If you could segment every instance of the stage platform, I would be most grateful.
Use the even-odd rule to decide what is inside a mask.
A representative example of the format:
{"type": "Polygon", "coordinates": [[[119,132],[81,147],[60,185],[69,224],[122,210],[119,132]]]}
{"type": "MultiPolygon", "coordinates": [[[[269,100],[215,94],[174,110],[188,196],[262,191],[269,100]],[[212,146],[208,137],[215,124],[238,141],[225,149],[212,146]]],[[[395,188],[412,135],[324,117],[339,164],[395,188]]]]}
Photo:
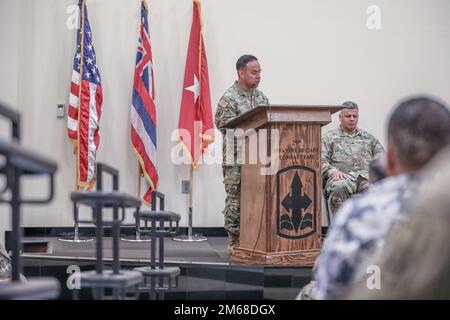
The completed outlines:
{"type": "MultiPolygon", "coordinates": [[[[171,264],[202,264],[225,265],[235,264],[228,257],[227,250],[227,238],[223,237],[209,237],[207,241],[199,242],[183,242],[175,241],[170,237],[166,237],[164,242],[165,248],[165,262],[171,264]]],[[[30,258],[66,260],[73,261],[95,261],[95,240],[90,242],[82,243],[72,243],[60,241],[55,237],[28,237],[24,238],[25,246],[23,257],[30,258]],[[31,251],[45,251],[46,252],[38,252],[34,253],[31,251]]],[[[140,243],[134,242],[120,241],[120,258],[121,262],[140,264],[148,264],[150,260],[150,242],[144,242],[140,243]]],[[[105,261],[112,261],[112,243],[111,238],[105,237],[103,242],[104,248],[103,254],[105,261]]],[[[158,239],[156,245],[157,251],[159,246],[158,239]]]]}
{"type": "MultiPolygon", "coordinates": [[[[310,267],[294,266],[252,265],[246,265],[233,262],[229,259],[227,252],[227,237],[214,236],[203,242],[181,242],[175,241],[170,237],[165,237],[165,261],[167,265],[180,267],[181,273],[177,288],[173,288],[165,294],[165,299],[198,299],[207,300],[258,299],[294,299],[302,287],[311,280],[312,273],[310,267]]],[[[25,276],[55,276],[60,280],[63,288],[61,299],[71,299],[71,292],[65,285],[68,277],[67,268],[71,265],[78,265],[82,271],[95,269],[95,240],[87,243],[71,243],[59,241],[57,237],[24,237],[24,244],[23,258],[25,276]]],[[[120,253],[121,267],[125,269],[148,265],[150,260],[150,242],[139,243],[120,241],[120,253]]],[[[104,258],[107,265],[112,259],[112,245],[111,238],[104,237],[104,258]]]]}

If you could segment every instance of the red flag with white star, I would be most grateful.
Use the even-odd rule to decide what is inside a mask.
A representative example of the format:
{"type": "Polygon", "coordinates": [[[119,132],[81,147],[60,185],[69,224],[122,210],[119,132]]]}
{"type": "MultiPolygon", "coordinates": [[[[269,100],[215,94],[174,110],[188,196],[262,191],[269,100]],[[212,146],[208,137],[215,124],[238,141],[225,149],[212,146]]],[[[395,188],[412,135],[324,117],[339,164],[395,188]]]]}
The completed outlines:
{"type": "Polygon", "coordinates": [[[190,156],[192,166],[196,167],[200,162],[203,154],[206,150],[208,144],[214,141],[214,127],[212,113],[207,61],[204,43],[202,35],[202,27],[200,1],[194,0],[193,5],[193,19],[190,36],[186,64],[183,90],[179,121],[179,131],[180,141],[187,150],[190,156]]]}

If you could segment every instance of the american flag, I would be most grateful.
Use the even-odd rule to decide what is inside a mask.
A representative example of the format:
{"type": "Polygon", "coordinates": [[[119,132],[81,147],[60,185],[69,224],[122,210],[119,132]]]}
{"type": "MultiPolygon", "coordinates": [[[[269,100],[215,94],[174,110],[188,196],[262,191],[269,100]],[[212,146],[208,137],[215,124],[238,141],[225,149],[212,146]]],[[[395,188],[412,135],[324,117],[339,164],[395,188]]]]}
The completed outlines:
{"type": "Polygon", "coordinates": [[[80,20],[77,38],[77,47],[73,67],[71,87],[69,100],[68,123],[68,137],[77,149],[77,188],[84,188],[86,187],[91,188],[95,180],[96,171],[95,173],[96,152],[99,146],[99,124],[102,108],[102,102],[103,98],[100,73],[96,61],[95,51],[92,42],[92,36],[85,0],[79,0],[80,20]]]}
{"type": "Polygon", "coordinates": [[[151,202],[151,192],[156,189],[158,181],[158,176],[156,168],[156,153],[157,149],[156,130],[156,110],[154,102],[154,85],[152,55],[148,27],[148,14],[146,2],[142,0],[141,7],[140,35],[137,52],[136,65],[134,77],[131,112],[130,111],[131,131],[131,137],[132,145],[140,165],[140,170],[149,186],[144,196],[144,202],[148,204],[151,202]]]}

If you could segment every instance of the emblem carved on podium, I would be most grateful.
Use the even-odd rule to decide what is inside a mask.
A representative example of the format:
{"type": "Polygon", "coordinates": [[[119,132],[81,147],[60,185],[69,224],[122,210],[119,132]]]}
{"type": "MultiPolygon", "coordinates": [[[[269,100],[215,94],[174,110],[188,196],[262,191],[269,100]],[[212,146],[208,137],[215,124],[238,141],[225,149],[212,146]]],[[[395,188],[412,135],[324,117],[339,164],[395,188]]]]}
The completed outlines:
{"type": "Polygon", "coordinates": [[[289,239],[301,239],[306,238],[314,234],[317,228],[316,216],[317,216],[316,174],[313,169],[305,166],[290,166],[279,171],[276,178],[277,206],[277,235],[289,239]]]}

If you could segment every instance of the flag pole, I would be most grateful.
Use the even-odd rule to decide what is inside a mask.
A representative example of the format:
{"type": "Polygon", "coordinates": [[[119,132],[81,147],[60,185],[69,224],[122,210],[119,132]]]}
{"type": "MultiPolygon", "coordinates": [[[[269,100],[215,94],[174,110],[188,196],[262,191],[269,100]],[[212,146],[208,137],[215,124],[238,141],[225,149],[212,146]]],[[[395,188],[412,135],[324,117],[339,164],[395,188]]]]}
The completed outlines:
{"type": "Polygon", "coordinates": [[[189,207],[188,226],[188,238],[191,239],[192,237],[192,206],[193,200],[192,202],[193,194],[193,167],[191,164],[190,169],[189,188],[189,207]]]}
{"type": "Polygon", "coordinates": [[[137,197],[140,198],[141,190],[141,169],[139,161],[136,163],[138,164],[137,179],[137,197]]]}
{"type": "MultiPolygon", "coordinates": [[[[135,234],[133,235],[129,235],[121,237],[122,242],[123,241],[130,242],[150,242],[151,238],[150,237],[145,235],[141,235],[140,230],[140,219],[138,215],[138,211],[136,211],[135,214],[135,234]]],[[[141,167],[139,161],[136,163],[138,164],[137,179],[137,198],[141,199],[141,180],[142,176],[141,167]]],[[[146,224],[145,222],[146,226],[147,228],[147,222],[146,224]]]]}
{"type": "MultiPolygon", "coordinates": [[[[90,242],[94,240],[94,238],[86,236],[80,236],[79,233],[79,210],[80,204],[78,203],[74,203],[73,207],[74,221],[74,233],[73,237],[69,236],[63,236],[59,238],[58,237],[58,241],[64,242],[77,243],[83,243],[90,242]]],[[[75,190],[79,190],[77,182],[76,183],[75,190]]],[[[77,168],[76,171],[78,172],[77,168]]]]}
{"type": "MultiPolygon", "coordinates": [[[[140,63],[149,57],[148,63],[152,60],[151,52],[150,39],[147,25],[148,19],[148,6],[145,0],[141,0],[140,12],[139,35],[139,43],[134,75],[132,101],[130,118],[131,124],[130,128],[132,148],[137,157],[137,173],[136,182],[137,198],[142,199],[141,190],[142,176],[149,186],[148,191],[153,191],[157,185],[157,178],[156,167],[147,151],[153,148],[147,149],[144,144],[146,140],[140,136],[139,128],[142,124],[146,127],[145,122],[148,121],[148,125],[154,127],[156,133],[156,117],[152,118],[150,114],[152,110],[156,116],[156,109],[153,103],[154,96],[153,89],[147,88],[143,81],[144,73],[152,78],[152,87],[154,82],[153,78],[152,63],[147,66],[140,63]],[[134,108],[138,108],[136,104],[136,97],[134,93],[138,83],[143,83],[142,88],[148,95],[148,101],[142,100],[142,106],[143,113],[149,116],[148,118],[142,115],[137,115],[136,120],[133,114],[134,108]],[[143,46],[149,45],[149,50],[145,52],[139,50],[143,46]],[[150,178],[147,167],[152,167],[154,171],[150,178]],[[151,160],[143,160],[147,158],[151,160]]],[[[120,240],[134,242],[146,242],[150,241],[150,236],[141,233],[140,208],[136,208],[134,216],[135,220],[135,235],[123,237],[120,240]]],[[[143,197],[144,202],[147,206],[147,192],[143,197]]],[[[154,144],[149,138],[155,150],[156,150],[156,140],[154,144]]],[[[145,227],[147,230],[147,222],[145,222],[145,227]]]]}
{"type": "Polygon", "coordinates": [[[83,69],[84,61],[84,41],[85,9],[85,0],[82,0],[81,13],[81,19],[80,30],[81,34],[80,49],[80,74],[79,72],[80,80],[78,99],[79,103],[78,104],[77,139],[76,149],[77,153],[77,190],[79,190],[80,182],[80,166],[79,161],[80,155],[79,157],[80,149],[79,151],[80,141],[80,132],[79,128],[80,124],[81,104],[82,82],[83,69]]]}
{"type": "MultiPolygon", "coordinates": [[[[190,154],[191,162],[190,168],[189,183],[189,190],[188,213],[188,226],[187,235],[182,235],[174,237],[173,240],[178,241],[194,242],[195,241],[205,241],[208,239],[200,234],[193,235],[192,232],[193,203],[193,170],[198,164],[194,155],[190,154]]],[[[201,108],[200,104],[202,93],[201,94],[202,75],[202,37],[201,35],[202,25],[200,9],[201,5],[200,0],[193,0],[194,7],[196,7],[198,10],[198,16],[197,16],[200,20],[200,31],[198,47],[198,69],[197,73],[198,79],[198,95],[196,98],[194,89],[194,96],[197,100],[194,99],[194,109],[198,102],[197,108],[201,108]]],[[[188,49],[188,56],[186,64],[186,69],[189,62],[189,53],[191,49],[191,37],[190,37],[188,49]]],[[[182,101],[182,105],[180,113],[180,124],[183,111],[183,103],[185,96],[183,95],[182,101]]],[[[191,32],[191,36],[194,26],[194,21],[193,22],[191,32]]],[[[192,150],[190,145],[188,153],[190,153],[192,150]]],[[[196,17],[194,8],[194,20],[196,17]]],[[[204,149],[201,149],[202,154],[204,149]]],[[[194,73],[194,79],[195,77],[195,71],[194,73]]],[[[180,144],[182,141],[180,138],[180,144]]],[[[204,146],[201,144],[201,148],[204,146]]],[[[187,72],[187,68],[185,72],[187,72]]],[[[195,87],[195,81],[194,84],[195,87]]]]}
{"type": "MultiPolygon", "coordinates": [[[[88,237],[79,237],[79,210],[80,204],[75,202],[73,207],[74,213],[74,237],[62,237],[57,239],[62,242],[83,243],[92,241],[95,239],[88,237]]],[[[83,69],[84,49],[84,35],[85,13],[85,0],[82,1],[82,2],[80,15],[81,13],[80,28],[81,36],[80,47],[80,84],[78,94],[78,98],[81,102],[81,82],[83,69]]],[[[74,146],[73,153],[76,154],[76,175],[75,188],[78,192],[80,190],[79,183],[79,133],[80,107],[81,103],[79,101],[78,110],[78,117],[77,138],[77,142],[74,146]]]]}
{"type": "Polygon", "coordinates": [[[175,241],[190,242],[197,242],[206,241],[208,238],[200,234],[193,234],[192,231],[193,209],[193,185],[194,187],[193,178],[193,174],[194,168],[192,164],[190,166],[189,189],[188,212],[188,228],[187,235],[181,235],[173,237],[174,242],[175,241]]]}

